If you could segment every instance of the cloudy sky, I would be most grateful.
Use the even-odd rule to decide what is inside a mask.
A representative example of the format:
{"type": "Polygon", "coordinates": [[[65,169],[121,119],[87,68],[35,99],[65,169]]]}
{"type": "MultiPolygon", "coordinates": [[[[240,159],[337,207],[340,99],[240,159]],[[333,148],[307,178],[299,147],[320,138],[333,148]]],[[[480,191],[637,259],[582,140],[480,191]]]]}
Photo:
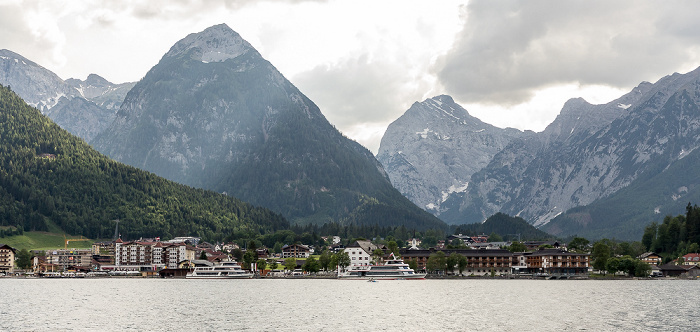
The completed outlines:
{"type": "Polygon", "coordinates": [[[700,1],[517,1],[393,0],[375,1],[353,0],[285,0],[267,1],[245,0],[212,1],[198,0],[103,0],[40,1],[0,0],[0,47],[14,51],[57,73],[62,78],[86,78],[89,73],[96,73],[115,83],[140,80],[175,42],[189,34],[219,23],[225,23],[240,34],[319,106],[330,122],[348,136],[376,152],[387,125],[397,118],[415,102],[441,94],[449,94],[473,115],[496,126],[541,131],[554,119],[567,99],[580,96],[593,103],[605,103],[628,91],[642,81],[655,81],[674,72],[686,73],[700,65],[700,1]]]}

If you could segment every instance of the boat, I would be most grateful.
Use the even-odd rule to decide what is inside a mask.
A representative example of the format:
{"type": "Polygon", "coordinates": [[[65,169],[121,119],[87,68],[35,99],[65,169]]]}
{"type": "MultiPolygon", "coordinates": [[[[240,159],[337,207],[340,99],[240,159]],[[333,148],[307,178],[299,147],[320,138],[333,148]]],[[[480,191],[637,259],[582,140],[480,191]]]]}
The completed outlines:
{"type": "Polygon", "coordinates": [[[253,274],[242,269],[241,266],[234,261],[226,261],[212,266],[204,266],[194,267],[193,271],[187,274],[185,278],[188,279],[241,279],[252,278],[253,274]]]}
{"type": "Polygon", "coordinates": [[[343,279],[366,279],[370,281],[382,280],[425,279],[426,273],[417,273],[412,269],[402,259],[394,257],[396,256],[392,253],[384,264],[380,265],[354,266],[344,272],[338,273],[338,278],[343,279]]]}

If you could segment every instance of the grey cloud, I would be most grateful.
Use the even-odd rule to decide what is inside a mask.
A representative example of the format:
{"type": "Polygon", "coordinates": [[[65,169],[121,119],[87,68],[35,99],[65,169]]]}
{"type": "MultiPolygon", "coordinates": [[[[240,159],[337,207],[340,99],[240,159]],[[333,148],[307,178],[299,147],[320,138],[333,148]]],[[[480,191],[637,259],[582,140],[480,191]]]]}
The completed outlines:
{"type": "Polygon", "coordinates": [[[669,74],[681,65],[694,59],[687,46],[700,46],[700,21],[696,18],[700,10],[700,2],[675,2],[668,4],[659,2],[613,1],[471,1],[467,7],[464,26],[451,50],[439,59],[433,68],[446,91],[464,102],[509,105],[519,104],[530,99],[536,89],[563,83],[598,84],[620,87],[629,87],[643,81],[669,74]]]}

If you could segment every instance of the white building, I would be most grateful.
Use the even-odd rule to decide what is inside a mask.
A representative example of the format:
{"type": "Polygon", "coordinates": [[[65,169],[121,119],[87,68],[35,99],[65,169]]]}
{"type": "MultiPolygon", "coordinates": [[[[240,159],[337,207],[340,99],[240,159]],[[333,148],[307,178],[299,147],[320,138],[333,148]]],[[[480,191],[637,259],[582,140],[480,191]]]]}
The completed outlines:
{"type": "Polygon", "coordinates": [[[367,240],[358,240],[344,249],[345,252],[349,255],[351,262],[351,266],[364,266],[369,265],[372,260],[372,252],[377,249],[384,249],[384,246],[380,247],[367,240]]]}

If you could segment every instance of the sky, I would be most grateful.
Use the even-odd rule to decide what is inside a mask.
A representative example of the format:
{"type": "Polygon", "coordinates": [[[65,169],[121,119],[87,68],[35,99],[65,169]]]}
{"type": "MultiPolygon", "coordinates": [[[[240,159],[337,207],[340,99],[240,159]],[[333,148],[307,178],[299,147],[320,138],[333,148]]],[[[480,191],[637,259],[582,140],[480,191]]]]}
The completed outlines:
{"type": "Polygon", "coordinates": [[[88,74],[95,73],[114,83],[136,81],[142,78],[179,39],[213,25],[225,23],[249,42],[288,79],[317,104],[330,122],[346,135],[376,153],[387,126],[399,117],[414,103],[442,94],[450,95],[472,115],[495,126],[540,131],[553,121],[567,99],[581,97],[594,104],[610,102],[644,81],[654,82],[666,75],[691,71],[700,65],[700,1],[568,1],[344,0],[231,0],[217,1],[195,0],[0,0],[0,47],[16,52],[54,72],[62,78],[86,78],[88,74]]]}

